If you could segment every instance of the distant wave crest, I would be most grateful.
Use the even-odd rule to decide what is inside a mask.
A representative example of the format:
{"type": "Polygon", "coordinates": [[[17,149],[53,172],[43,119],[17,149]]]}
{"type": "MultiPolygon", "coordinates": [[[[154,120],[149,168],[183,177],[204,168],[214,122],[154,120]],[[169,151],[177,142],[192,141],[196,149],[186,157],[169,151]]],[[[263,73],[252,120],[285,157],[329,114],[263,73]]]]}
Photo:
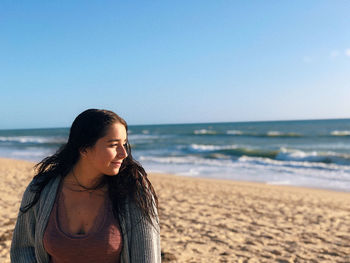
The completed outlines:
{"type": "Polygon", "coordinates": [[[332,131],[331,134],[330,132],[331,136],[350,136],[350,131],[346,130],[340,131],[336,130],[334,131],[332,131]]]}
{"type": "Polygon", "coordinates": [[[271,131],[267,132],[266,136],[269,137],[302,137],[302,135],[298,133],[292,132],[285,133],[277,131],[271,131]]]}
{"type": "Polygon", "coordinates": [[[215,145],[207,145],[191,144],[189,147],[189,151],[192,152],[198,152],[203,154],[208,153],[205,157],[214,158],[218,157],[222,158],[223,156],[230,157],[236,157],[236,158],[244,155],[251,156],[255,156],[271,158],[275,158],[278,153],[278,150],[270,150],[256,149],[234,145],[221,145],[223,146],[215,145]]]}
{"type": "Polygon", "coordinates": [[[241,135],[244,133],[242,131],[238,130],[230,130],[226,131],[226,134],[231,135],[241,135]]]}
{"type": "Polygon", "coordinates": [[[162,164],[166,164],[197,165],[201,165],[215,167],[229,167],[233,168],[247,164],[249,165],[245,167],[251,167],[250,165],[256,165],[268,167],[284,168],[309,169],[317,169],[325,171],[330,171],[337,172],[341,171],[346,172],[350,172],[350,169],[346,166],[338,164],[330,164],[319,162],[296,161],[290,160],[275,160],[268,158],[260,157],[244,156],[239,157],[236,161],[221,159],[208,159],[201,156],[167,156],[169,157],[161,156],[141,156],[141,161],[150,161],[154,163],[162,164]]]}
{"type": "Polygon", "coordinates": [[[325,152],[314,151],[308,152],[300,150],[294,149],[288,149],[284,148],[273,150],[275,149],[264,149],[244,147],[237,145],[213,145],[191,144],[188,148],[189,153],[195,153],[199,154],[204,157],[209,158],[227,159],[228,158],[235,159],[244,156],[267,158],[274,160],[285,161],[290,161],[316,163],[334,164],[345,165],[350,165],[350,154],[344,154],[332,152],[331,151],[325,152]]]}
{"type": "Polygon", "coordinates": [[[226,145],[222,146],[216,145],[205,145],[195,144],[191,144],[189,147],[194,150],[197,151],[211,151],[224,150],[231,149],[235,149],[239,146],[233,145],[226,145]]]}
{"type": "Polygon", "coordinates": [[[259,137],[281,137],[279,138],[286,137],[303,137],[304,135],[299,133],[293,132],[291,132],[269,131],[265,133],[250,132],[246,131],[236,130],[228,130],[225,132],[220,132],[213,130],[204,129],[194,130],[193,134],[198,135],[219,135],[234,136],[238,136],[259,137]]]}
{"type": "Polygon", "coordinates": [[[316,162],[329,164],[350,165],[350,155],[348,154],[343,154],[332,152],[320,152],[314,151],[310,152],[306,152],[299,150],[288,150],[284,148],[283,147],[277,156],[276,155],[276,160],[290,161],[307,162],[316,162]]]}
{"type": "Polygon", "coordinates": [[[213,130],[201,129],[197,130],[196,131],[195,129],[194,134],[199,135],[208,135],[208,134],[210,135],[217,134],[217,132],[213,130]]]}
{"type": "Polygon", "coordinates": [[[7,136],[9,137],[4,136],[0,136],[0,142],[12,142],[24,144],[25,143],[44,144],[62,144],[67,142],[67,139],[62,137],[50,137],[30,136],[7,136]]]}

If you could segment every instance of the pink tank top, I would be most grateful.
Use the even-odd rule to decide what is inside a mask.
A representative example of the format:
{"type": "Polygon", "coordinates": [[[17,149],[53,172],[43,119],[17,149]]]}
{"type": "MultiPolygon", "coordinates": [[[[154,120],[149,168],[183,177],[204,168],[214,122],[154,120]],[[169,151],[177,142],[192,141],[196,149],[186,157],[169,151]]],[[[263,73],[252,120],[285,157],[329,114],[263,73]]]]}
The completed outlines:
{"type": "Polygon", "coordinates": [[[60,198],[61,193],[60,188],[50,215],[43,239],[43,243],[46,251],[51,257],[50,262],[55,263],[71,262],[78,263],[82,262],[87,263],[91,262],[119,263],[122,246],[122,240],[119,223],[113,215],[111,204],[108,197],[105,203],[95,221],[95,223],[91,230],[86,235],[73,235],[62,231],[60,224],[67,224],[67,219],[62,209],[63,203],[63,198],[60,198]]]}

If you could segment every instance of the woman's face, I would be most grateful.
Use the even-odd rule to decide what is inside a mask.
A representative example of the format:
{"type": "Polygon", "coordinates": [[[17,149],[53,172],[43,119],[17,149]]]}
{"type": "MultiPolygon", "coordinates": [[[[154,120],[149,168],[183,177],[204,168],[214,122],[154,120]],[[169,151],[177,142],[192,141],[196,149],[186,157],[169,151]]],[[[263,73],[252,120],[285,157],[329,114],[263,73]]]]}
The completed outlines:
{"type": "Polygon", "coordinates": [[[85,150],[85,157],[91,166],[92,169],[95,169],[98,175],[106,174],[104,175],[114,175],[118,174],[120,168],[123,160],[127,157],[126,147],[127,139],[127,135],[126,130],[124,125],[119,123],[113,123],[109,128],[106,135],[98,140],[94,146],[85,150]]]}

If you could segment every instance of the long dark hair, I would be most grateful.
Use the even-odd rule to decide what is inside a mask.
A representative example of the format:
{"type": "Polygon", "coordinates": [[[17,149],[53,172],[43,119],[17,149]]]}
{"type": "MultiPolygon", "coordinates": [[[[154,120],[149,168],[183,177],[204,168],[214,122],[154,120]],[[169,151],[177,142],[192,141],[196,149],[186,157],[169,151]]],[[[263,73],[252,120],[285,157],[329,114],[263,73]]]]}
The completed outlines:
{"type": "MultiPolygon", "coordinates": [[[[30,190],[36,194],[33,201],[26,206],[21,208],[21,212],[25,213],[29,209],[39,200],[41,192],[48,182],[52,179],[58,176],[65,177],[72,169],[79,159],[81,150],[94,146],[98,139],[105,136],[109,127],[116,122],[124,125],[127,132],[129,130],[125,120],[112,111],[95,109],[88,109],[77,116],[71,127],[68,142],[60,147],[54,155],[45,158],[34,166],[36,171],[30,190]]],[[[151,218],[156,218],[158,210],[158,199],[151,182],[147,179],[147,174],[141,165],[133,159],[129,142],[127,140],[126,149],[128,156],[124,159],[119,172],[117,176],[109,176],[105,175],[103,180],[108,186],[109,197],[112,202],[114,215],[125,213],[124,206],[127,197],[131,198],[141,210],[142,213],[149,222],[153,223],[151,218]]]]}

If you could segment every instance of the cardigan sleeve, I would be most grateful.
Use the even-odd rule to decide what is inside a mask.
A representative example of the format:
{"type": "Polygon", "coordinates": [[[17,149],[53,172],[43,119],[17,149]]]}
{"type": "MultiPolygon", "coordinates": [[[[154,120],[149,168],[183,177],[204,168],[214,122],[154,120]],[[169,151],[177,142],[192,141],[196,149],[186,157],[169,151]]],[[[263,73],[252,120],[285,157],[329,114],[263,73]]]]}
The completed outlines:
{"type": "Polygon", "coordinates": [[[160,233],[159,220],[155,204],[153,208],[155,210],[157,217],[152,219],[152,224],[145,218],[140,209],[132,200],[131,200],[129,209],[131,225],[131,232],[129,252],[131,261],[131,263],[161,263],[160,233]]]}
{"type": "MultiPolygon", "coordinates": [[[[13,234],[10,252],[11,262],[14,263],[29,263],[36,262],[35,249],[35,214],[34,207],[31,207],[27,212],[23,213],[20,211],[18,215],[17,220],[13,234]]],[[[21,207],[23,207],[28,204],[33,200],[34,194],[29,190],[30,184],[24,193],[22,198],[21,207]]]]}

